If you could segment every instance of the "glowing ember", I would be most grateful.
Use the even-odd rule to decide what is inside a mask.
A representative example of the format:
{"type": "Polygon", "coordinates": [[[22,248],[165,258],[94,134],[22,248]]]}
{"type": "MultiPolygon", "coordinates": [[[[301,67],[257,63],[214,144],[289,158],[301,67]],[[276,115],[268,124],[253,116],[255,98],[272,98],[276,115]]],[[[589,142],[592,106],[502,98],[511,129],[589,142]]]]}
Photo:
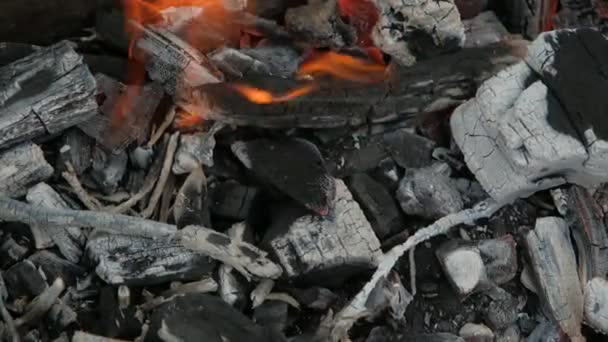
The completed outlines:
{"type": "Polygon", "coordinates": [[[345,55],[334,52],[327,52],[311,59],[303,64],[298,71],[298,76],[311,75],[329,75],[341,79],[359,82],[377,82],[382,81],[385,77],[385,72],[386,66],[377,62],[373,63],[348,55],[345,55]]]}
{"type": "Polygon", "coordinates": [[[205,120],[205,116],[199,113],[195,113],[183,112],[175,119],[175,123],[176,127],[183,130],[190,129],[200,126],[205,120]]]}
{"type": "Polygon", "coordinates": [[[236,84],[232,87],[253,103],[262,104],[270,104],[274,103],[285,102],[296,98],[304,95],[312,91],[317,87],[313,84],[308,84],[293,90],[281,95],[275,95],[269,91],[265,90],[242,84],[236,84]]]}
{"type": "Polygon", "coordinates": [[[347,22],[357,30],[358,38],[358,44],[361,46],[372,46],[373,42],[371,34],[373,28],[379,20],[379,15],[376,6],[370,0],[338,0],[338,3],[342,16],[346,18],[347,22]]]}

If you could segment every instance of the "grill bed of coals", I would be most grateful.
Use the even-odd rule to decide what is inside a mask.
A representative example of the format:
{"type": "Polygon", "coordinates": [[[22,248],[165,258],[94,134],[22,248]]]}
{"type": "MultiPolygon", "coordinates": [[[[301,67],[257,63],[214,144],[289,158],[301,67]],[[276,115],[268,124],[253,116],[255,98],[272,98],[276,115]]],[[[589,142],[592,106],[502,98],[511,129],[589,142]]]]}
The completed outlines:
{"type": "Polygon", "coordinates": [[[608,331],[608,234],[605,219],[608,209],[608,79],[608,38],[603,27],[608,7],[603,1],[511,1],[343,0],[67,1],[7,0],[0,2],[0,149],[0,341],[202,341],[217,342],[282,341],[300,342],[461,341],[581,341],[606,338],[608,331]]]}

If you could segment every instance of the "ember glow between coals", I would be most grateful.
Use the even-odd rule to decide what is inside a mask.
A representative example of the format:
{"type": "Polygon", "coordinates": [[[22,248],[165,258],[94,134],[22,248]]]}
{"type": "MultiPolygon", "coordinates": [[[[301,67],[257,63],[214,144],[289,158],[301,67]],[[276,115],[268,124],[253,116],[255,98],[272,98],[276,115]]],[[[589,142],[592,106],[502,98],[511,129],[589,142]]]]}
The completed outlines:
{"type": "MultiPolygon", "coordinates": [[[[373,46],[371,35],[372,30],[378,19],[378,13],[374,4],[368,0],[338,0],[339,10],[344,19],[358,31],[358,44],[368,55],[368,59],[360,58],[332,51],[321,52],[313,51],[300,66],[297,72],[297,77],[312,80],[297,88],[282,92],[273,92],[242,82],[237,82],[229,85],[250,102],[262,105],[268,105],[292,100],[310,94],[319,88],[319,82],[324,79],[331,78],[363,83],[380,82],[384,80],[386,67],[382,52],[373,46]]],[[[133,48],[140,37],[140,32],[135,31],[129,22],[133,21],[141,25],[151,24],[158,25],[168,25],[164,19],[163,14],[167,9],[185,7],[200,7],[204,10],[213,9],[214,14],[223,15],[223,0],[122,0],[127,21],[126,25],[130,38],[129,58],[133,58],[133,48]]],[[[178,128],[186,129],[198,126],[204,121],[207,113],[180,113],[175,121],[178,128]]],[[[132,92],[126,92],[115,108],[114,121],[120,123],[128,113],[133,105],[133,100],[138,94],[132,92]]],[[[134,64],[129,67],[128,83],[142,85],[145,78],[145,70],[140,65],[134,64]]],[[[205,29],[203,24],[194,20],[187,26],[185,41],[193,46],[198,47],[188,33],[205,29]]]]}

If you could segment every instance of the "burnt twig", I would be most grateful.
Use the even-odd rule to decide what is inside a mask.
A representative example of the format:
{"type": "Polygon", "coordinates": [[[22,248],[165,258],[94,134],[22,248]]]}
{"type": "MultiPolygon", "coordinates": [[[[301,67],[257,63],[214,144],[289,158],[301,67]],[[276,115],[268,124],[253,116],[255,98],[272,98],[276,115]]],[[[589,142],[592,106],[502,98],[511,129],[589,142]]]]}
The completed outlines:
{"type": "Polygon", "coordinates": [[[141,213],[141,217],[146,218],[151,217],[162,194],[168,178],[170,174],[173,161],[174,157],[177,147],[179,132],[176,132],[170,137],[165,158],[159,179],[153,192],[151,196],[150,201],[146,209],[141,213]]]}

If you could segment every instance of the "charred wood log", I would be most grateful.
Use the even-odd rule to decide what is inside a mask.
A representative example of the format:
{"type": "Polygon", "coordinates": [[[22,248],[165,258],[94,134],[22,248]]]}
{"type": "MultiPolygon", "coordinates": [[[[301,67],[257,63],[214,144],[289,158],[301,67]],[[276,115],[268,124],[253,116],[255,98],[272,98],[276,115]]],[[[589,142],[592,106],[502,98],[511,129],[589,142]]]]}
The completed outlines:
{"type": "Polygon", "coordinates": [[[210,273],[216,264],[207,256],[200,252],[195,252],[185,247],[175,238],[150,239],[125,235],[107,234],[97,234],[88,240],[86,251],[90,260],[96,263],[96,272],[100,278],[112,285],[122,284],[139,286],[156,284],[178,280],[196,280],[210,273]]]}
{"type": "Polygon", "coordinates": [[[60,132],[69,127],[81,123],[91,117],[97,109],[95,98],[96,81],[84,63],[81,56],[76,53],[68,42],[63,41],[47,48],[39,50],[28,56],[0,68],[0,108],[0,148],[47,134],[54,134],[60,132]]]}
{"type": "Polygon", "coordinates": [[[67,161],[72,165],[77,175],[81,175],[91,166],[92,156],[92,148],[95,141],[80,130],[76,128],[71,128],[65,132],[61,140],[61,145],[59,149],[59,153],[56,164],[58,171],[65,171],[65,165],[67,161]]]}
{"type": "MultiPolygon", "coordinates": [[[[461,50],[455,53],[421,61],[410,67],[400,67],[395,64],[391,65],[390,78],[383,83],[363,86],[341,82],[330,82],[321,85],[318,90],[289,101],[270,104],[253,104],[234,89],[234,83],[209,84],[201,87],[195,92],[194,101],[179,103],[186,109],[190,108],[192,112],[201,112],[201,108],[210,108],[209,118],[229,124],[270,128],[289,128],[298,127],[325,128],[362,125],[369,122],[378,123],[401,119],[409,119],[413,117],[454,107],[469,99],[475,92],[478,85],[498,71],[518,61],[517,52],[511,46],[502,43],[489,46],[461,50]]],[[[279,78],[255,79],[255,86],[269,90],[276,89],[281,93],[308,84],[279,78]]],[[[514,46],[525,45],[523,41],[512,42],[514,46]]]]}
{"type": "Polygon", "coordinates": [[[569,236],[569,230],[564,220],[553,217],[545,217],[537,220],[535,228],[528,233],[525,240],[525,246],[531,261],[531,265],[538,287],[540,297],[547,315],[555,322],[572,341],[584,341],[581,332],[581,324],[583,317],[583,293],[577,270],[575,255],[569,236]]]}
{"type": "Polygon", "coordinates": [[[351,194],[342,180],[336,180],[336,198],[332,204],[333,212],[327,217],[320,217],[312,214],[295,216],[300,213],[283,211],[274,221],[268,233],[264,238],[265,242],[284,268],[287,278],[313,278],[316,274],[315,280],[323,279],[323,281],[334,285],[357,271],[368,270],[376,266],[381,255],[380,243],[359,205],[353,199],[351,194]],[[323,277],[322,274],[331,274],[331,277],[323,277]]]}
{"type": "MultiPolygon", "coordinates": [[[[56,227],[52,226],[46,227],[41,227],[37,225],[31,225],[30,228],[33,233],[37,248],[43,248],[47,246],[42,242],[48,239],[57,246],[63,255],[72,262],[77,263],[82,255],[82,246],[86,238],[79,227],[56,227]]],[[[71,209],[62,197],[51,187],[45,183],[39,183],[28,191],[26,198],[29,204],[45,207],[59,209],[71,209]]]]}
{"type": "Polygon", "coordinates": [[[26,194],[30,186],[51,177],[54,171],[51,165],[47,163],[40,147],[30,142],[25,142],[0,153],[0,194],[9,197],[20,197],[26,194]]]}
{"type": "Polygon", "coordinates": [[[87,1],[73,0],[64,1],[54,0],[41,2],[36,0],[9,0],[0,2],[0,22],[12,24],[4,25],[0,33],[0,41],[13,41],[40,44],[49,44],[73,34],[90,24],[95,11],[110,5],[112,1],[108,0],[87,1]],[[32,18],[37,18],[34,24],[32,18]],[[36,29],[32,30],[33,25],[36,29]]]}
{"type": "Polygon", "coordinates": [[[196,168],[198,169],[193,170],[184,182],[176,197],[173,210],[174,218],[178,229],[190,225],[195,225],[210,226],[209,199],[207,191],[207,179],[201,167],[196,168]]]}

